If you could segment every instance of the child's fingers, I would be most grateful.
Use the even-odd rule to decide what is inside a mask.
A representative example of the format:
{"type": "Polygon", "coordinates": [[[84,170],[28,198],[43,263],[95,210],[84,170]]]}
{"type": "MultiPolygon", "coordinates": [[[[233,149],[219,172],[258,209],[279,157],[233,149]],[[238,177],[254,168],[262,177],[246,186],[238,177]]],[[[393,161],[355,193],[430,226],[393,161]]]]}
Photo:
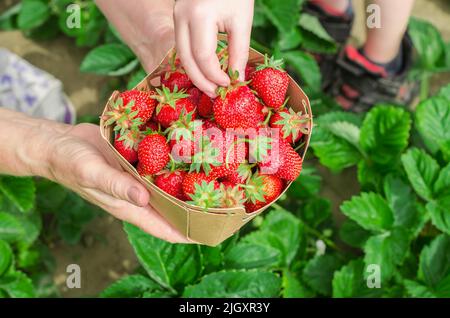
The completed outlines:
{"type": "Polygon", "coordinates": [[[176,19],[175,27],[176,45],[177,53],[185,70],[194,84],[196,86],[202,91],[211,97],[215,97],[215,89],[218,87],[214,83],[208,80],[203,74],[198,67],[195,60],[192,55],[191,47],[191,43],[188,24],[182,19],[176,19]]]}
{"type": "Polygon", "coordinates": [[[199,21],[197,20],[190,23],[191,46],[193,55],[197,65],[207,79],[220,86],[228,86],[230,81],[229,78],[225,72],[221,70],[220,64],[216,54],[217,42],[217,31],[218,33],[217,25],[212,21],[199,21]]]}
{"type": "Polygon", "coordinates": [[[250,44],[251,28],[251,23],[248,24],[235,22],[231,25],[229,33],[229,60],[230,68],[235,71],[239,71],[239,80],[244,81],[245,79],[245,69],[248,59],[249,48],[250,44]]]}

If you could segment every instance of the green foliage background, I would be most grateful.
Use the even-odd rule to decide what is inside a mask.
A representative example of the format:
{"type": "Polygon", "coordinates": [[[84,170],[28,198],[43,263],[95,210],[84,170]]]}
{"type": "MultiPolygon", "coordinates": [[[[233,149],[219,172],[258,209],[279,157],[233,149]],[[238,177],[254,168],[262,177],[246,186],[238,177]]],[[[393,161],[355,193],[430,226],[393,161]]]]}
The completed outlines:
{"type": "MultiPolygon", "coordinates": [[[[123,225],[141,265],[134,274],[120,279],[102,292],[101,297],[444,297],[450,296],[450,86],[443,87],[435,96],[429,97],[429,80],[432,74],[450,70],[450,44],[444,42],[436,28],[424,21],[411,19],[410,30],[418,55],[418,62],[411,76],[422,81],[421,101],[414,113],[398,105],[375,105],[369,113],[359,115],[342,112],[332,100],[321,92],[321,79],[318,65],[310,53],[331,53],[337,50],[336,45],[314,17],[301,12],[302,0],[256,0],[252,46],[259,50],[284,58],[291,70],[298,76],[311,99],[317,125],[314,132],[309,156],[301,176],[269,212],[258,218],[242,231],[217,247],[169,244],[149,236],[132,225],[123,225]],[[316,166],[308,163],[317,161],[335,173],[355,167],[362,192],[340,205],[340,210],[348,218],[337,228],[331,212],[332,201],[320,195],[322,180],[316,166]],[[366,280],[370,275],[370,264],[378,264],[381,268],[381,288],[368,288],[366,280]]],[[[59,296],[51,277],[55,266],[51,253],[46,246],[52,239],[61,238],[70,244],[77,244],[84,226],[98,214],[97,210],[69,191],[46,180],[0,176],[0,297],[38,297],[59,296]]],[[[27,35],[38,40],[64,35],[73,38],[78,46],[92,48],[81,65],[81,71],[118,77],[131,88],[146,75],[135,56],[103,17],[92,1],[44,0],[23,0],[0,16],[0,29],[20,29],[27,35]],[[73,30],[66,27],[66,6],[74,2],[82,8],[82,28],[73,30]]]]}

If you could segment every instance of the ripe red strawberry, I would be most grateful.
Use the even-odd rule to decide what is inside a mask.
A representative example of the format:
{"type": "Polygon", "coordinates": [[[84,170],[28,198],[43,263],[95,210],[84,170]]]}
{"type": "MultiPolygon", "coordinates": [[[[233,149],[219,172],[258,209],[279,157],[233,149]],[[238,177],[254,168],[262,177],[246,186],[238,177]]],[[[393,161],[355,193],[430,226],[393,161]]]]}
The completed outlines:
{"type": "Polygon", "coordinates": [[[220,207],[220,200],[222,196],[222,192],[218,189],[218,185],[217,181],[207,181],[203,180],[200,182],[194,184],[194,192],[189,195],[190,199],[191,200],[187,202],[190,204],[204,208],[204,209],[220,207]]]}
{"type": "Polygon", "coordinates": [[[273,175],[261,175],[255,174],[250,180],[246,187],[246,193],[248,200],[245,205],[248,212],[253,212],[269,204],[275,200],[282,192],[284,188],[284,184],[283,180],[273,175]]]}
{"type": "Polygon", "coordinates": [[[179,59],[176,58],[176,54],[173,54],[169,62],[169,67],[161,76],[161,85],[169,88],[172,92],[177,86],[178,90],[184,89],[188,89],[193,86],[192,82],[182,67],[179,59]]]}
{"type": "Polygon", "coordinates": [[[240,186],[227,181],[225,181],[220,184],[220,190],[221,194],[219,206],[223,208],[232,208],[244,205],[246,199],[244,192],[240,186]]]}
{"type": "Polygon", "coordinates": [[[237,184],[245,184],[252,174],[251,167],[246,163],[241,163],[237,169],[231,173],[221,179],[222,183],[228,183],[236,185],[237,184]]]}
{"type": "Polygon", "coordinates": [[[138,157],[140,165],[142,170],[142,174],[148,175],[152,175],[157,173],[163,169],[166,166],[170,159],[169,156],[170,149],[165,138],[161,135],[157,134],[152,134],[146,136],[139,145],[138,150],[138,157]]]}
{"type": "Polygon", "coordinates": [[[245,162],[247,152],[246,145],[238,136],[232,133],[228,134],[224,131],[217,128],[205,130],[201,146],[195,151],[191,167],[191,171],[204,171],[206,175],[210,176],[215,179],[229,175],[238,169],[240,163],[245,162]]]}
{"type": "Polygon", "coordinates": [[[236,82],[237,75],[236,73],[232,75],[232,84],[227,88],[219,88],[219,95],[221,95],[214,100],[213,111],[216,122],[223,128],[232,128],[236,129],[240,128],[244,129],[257,127],[263,118],[262,107],[248,86],[241,82],[236,82]]]}
{"type": "Polygon", "coordinates": [[[197,109],[199,114],[203,117],[206,118],[210,118],[213,114],[213,105],[214,101],[207,95],[203,93],[200,98],[197,109]]]}
{"type": "Polygon", "coordinates": [[[171,150],[172,158],[177,162],[181,162],[190,163],[192,158],[190,157],[194,154],[194,150],[201,140],[203,131],[202,128],[204,124],[202,120],[193,120],[194,112],[186,114],[182,113],[179,119],[171,124],[171,125],[167,130],[168,134],[167,137],[171,150]]]}
{"type": "Polygon", "coordinates": [[[302,168],[302,159],[298,153],[293,149],[291,145],[286,142],[281,142],[280,145],[281,145],[280,150],[282,152],[281,159],[281,164],[278,170],[274,175],[278,177],[288,181],[294,181],[300,175],[302,168]]]}
{"type": "Polygon", "coordinates": [[[198,107],[199,102],[201,97],[203,93],[196,87],[192,87],[187,90],[187,94],[189,95],[189,98],[196,107],[198,107]]]}
{"type": "Polygon", "coordinates": [[[245,81],[247,81],[251,80],[251,78],[256,69],[256,68],[250,65],[247,65],[245,69],[245,81]]]}
{"type": "Polygon", "coordinates": [[[138,161],[137,152],[137,147],[132,144],[133,143],[130,144],[129,142],[119,135],[118,134],[116,138],[114,141],[114,147],[129,163],[134,164],[138,161]]]}
{"type": "Polygon", "coordinates": [[[280,108],[284,104],[289,83],[289,78],[287,73],[282,69],[283,61],[281,60],[274,60],[272,56],[270,60],[266,54],[264,64],[258,65],[255,72],[252,75],[252,80],[250,85],[257,93],[266,105],[276,109],[280,108]]]}
{"type": "Polygon", "coordinates": [[[155,176],[154,182],[156,186],[157,186],[164,191],[169,194],[179,199],[184,201],[188,200],[183,191],[182,184],[185,177],[187,173],[182,170],[177,170],[173,171],[164,171],[155,176]]]}
{"type": "Polygon", "coordinates": [[[270,119],[270,127],[280,129],[280,135],[289,143],[293,144],[299,141],[304,134],[308,134],[310,129],[310,123],[309,116],[300,112],[296,113],[293,109],[282,109],[274,114],[270,119]]]}
{"type": "Polygon", "coordinates": [[[138,131],[129,131],[124,135],[117,134],[114,143],[115,148],[126,160],[132,164],[136,163],[138,160],[138,156],[137,149],[140,138],[140,135],[138,131]]]}
{"type": "Polygon", "coordinates": [[[155,118],[157,122],[161,124],[162,127],[167,128],[174,122],[178,120],[182,114],[182,113],[187,114],[193,112],[192,117],[194,120],[196,116],[195,110],[195,106],[188,97],[184,90],[179,91],[176,89],[171,93],[168,88],[163,86],[161,90],[156,88],[158,94],[154,98],[159,102],[156,108],[156,114],[155,118]]]}
{"type": "Polygon", "coordinates": [[[141,131],[146,132],[144,131],[159,132],[160,130],[160,128],[157,123],[152,121],[148,121],[148,122],[141,126],[140,129],[141,131]]]}
{"type": "Polygon", "coordinates": [[[144,124],[151,119],[153,113],[157,103],[151,96],[156,93],[153,91],[148,91],[148,92],[136,90],[126,91],[121,93],[120,96],[123,100],[124,105],[128,105],[132,103],[132,111],[138,111],[137,117],[141,119],[144,124]]]}
{"type": "Polygon", "coordinates": [[[214,187],[215,189],[219,188],[219,183],[209,176],[201,172],[197,173],[193,172],[195,173],[190,173],[186,174],[185,178],[184,178],[182,186],[184,194],[188,197],[195,192],[195,185],[197,184],[201,184],[203,180],[204,181],[208,183],[213,181],[214,183],[214,187]]]}

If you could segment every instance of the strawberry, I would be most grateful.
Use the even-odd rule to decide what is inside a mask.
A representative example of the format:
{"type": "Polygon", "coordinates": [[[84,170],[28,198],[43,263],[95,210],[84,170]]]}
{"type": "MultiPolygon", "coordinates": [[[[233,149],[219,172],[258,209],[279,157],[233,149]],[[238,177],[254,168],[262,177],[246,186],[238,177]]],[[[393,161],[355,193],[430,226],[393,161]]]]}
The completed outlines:
{"type": "Polygon", "coordinates": [[[294,181],[300,175],[302,168],[302,159],[298,153],[293,149],[291,145],[283,140],[280,144],[281,160],[281,164],[278,170],[274,175],[278,177],[288,181],[294,181]]]}
{"type": "Polygon", "coordinates": [[[188,89],[193,86],[192,82],[184,70],[181,66],[180,60],[176,58],[175,52],[169,60],[169,68],[161,76],[161,85],[167,87],[172,92],[176,86],[179,90],[184,89],[188,89]]]}
{"type": "Polygon", "coordinates": [[[166,130],[171,150],[172,157],[178,162],[182,161],[185,162],[190,162],[191,157],[194,153],[196,139],[201,139],[202,135],[202,128],[204,124],[202,120],[193,120],[194,112],[186,114],[185,115],[183,111],[179,119],[171,124],[171,126],[166,130]],[[185,160],[189,159],[189,161],[185,160]]]}
{"type": "Polygon", "coordinates": [[[203,93],[196,87],[192,87],[187,90],[187,94],[189,95],[189,98],[196,107],[198,107],[199,102],[201,97],[203,93]]]}
{"type": "Polygon", "coordinates": [[[155,174],[160,171],[166,166],[170,159],[169,155],[170,149],[165,138],[161,135],[157,134],[150,134],[143,139],[139,145],[138,150],[138,157],[140,165],[142,170],[142,174],[147,175],[151,175],[155,174]]]}
{"type": "Polygon", "coordinates": [[[188,197],[195,192],[195,186],[196,184],[200,184],[204,181],[208,183],[213,182],[214,183],[214,187],[215,189],[219,188],[219,183],[209,176],[201,172],[197,173],[188,173],[184,178],[183,182],[182,187],[184,194],[188,197]]]}
{"type": "MultiPolygon", "coordinates": [[[[156,114],[155,119],[162,127],[167,128],[174,122],[179,119],[183,111],[186,114],[195,111],[195,106],[188,97],[184,90],[178,91],[176,87],[171,93],[168,88],[163,86],[161,90],[156,88],[157,94],[154,98],[158,101],[158,105],[156,107],[156,114]]],[[[197,113],[193,112],[192,118],[195,119],[197,113]]]]}
{"type": "Polygon", "coordinates": [[[211,208],[215,208],[220,207],[220,201],[222,194],[217,185],[217,181],[207,181],[203,180],[200,182],[194,184],[194,189],[193,193],[189,195],[191,200],[187,203],[206,209],[211,208]]]}
{"type": "Polygon", "coordinates": [[[296,112],[292,109],[282,109],[274,114],[270,119],[270,127],[281,129],[280,133],[282,137],[289,143],[293,144],[299,141],[304,134],[308,134],[310,129],[309,124],[309,116],[306,114],[302,114],[302,112],[296,112]]]}
{"type": "Polygon", "coordinates": [[[274,60],[273,56],[269,59],[266,54],[264,63],[257,66],[256,70],[252,75],[252,79],[250,85],[257,93],[264,103],[268,106],[278,110],[284,103],[289,83],[289,78],[287,73],[281,67],[283,64],[283,60],[274,60]]]}
{"type": "Polygon", "coordinates": [[[123,99],[119,97],[117,100],[112,102],[109,107],[110,109],[103,117],[107,126],[114,125],[114,131],[121,135],[126,135],[130,131],[138,131],[144,123],[141,118],[138,117],[138,111],[133,109],[135,103],[131,102],[125,105],[123,99]]]}
{"type": "Polygon", "coordinates": [[[140,135],[138,131],[129,131],[124,135],[117,134],[114,143],[115,148],[126,160],[132,164],[137,163],[138,159],[137,147],[140,139],[140,135]]]}
{"type": "Polygon", "coordinates": [[[237,82],[238,73],[236,72],[231,74],[232,84],[227,88],[222,87],[218,89],[219,97],[216,98],[213,105],[213,112],[216,122],[223,128],[245,129],[250,128],[256,128],[263,117],[262,110],[262,106],[258,101],[248,86],[242,82],[237,82]]]}
{"type": "Polygon", "coordinates": [[[256,69],[254,69],[256,68],[250,65],[247,65],[245,69],[245,81],[247,81],[251,80],[251,78],[256,69]]]}
{"type": "Polygon", "coordinates": [[[176,170],[174,171],[163,171],[155,176],[154,183],[158,187],[167,193],[181,200],[185,201],[188,199],[184,194],[182,186],[185,175],[186,177],[186,172],[182,170],[176,170]]]}
{"type": "Polygon", "coordinates": [[[282,192],[284,188],[284,184],[283,180],[273,175],[260,175],[257,173],[255,173],[246,186],[246,193],[248,200],[245,205],[248,212],[253,212],[269,204],[275,200],[282,192]]]}
{"type": "Polygon", "coordinates": [[[191,165],[191,171],[195,170],[198,172],[202,170],[209,176],[215,179],[226,176],[234,172],[239,167],[240,163],[245,161],[246,155],[246,146],[242,139],[233,133],[228,134],[224,131],[213,128],[203,132],[204,134],[200,149],[194,154],[193,161],[191,165]]]}
{"type": "Polygon", "coordinates": [[[246,199],[245,194],[241,187],[238,185],[225,181],[220,184],[220,190],[221,194],[219,206],[223,208],[232,208],[240,206],[243,206],[246,199]]]}
{"type": "Polygon", "coordinates": [[[237,169],[233,171],[229,174],[221,179],[222,183],[239,184],[245,184],[252,174],[251,167],[246,163],[241,163],[237,169]]]}
{"type": "Polygon", "coordinates": [[[124,105],[132,104],[132,111],[138,111],[137,117],[141,119],[143,123],[144,123],[151,119],[152,115],[157,104],[155,100],[150,97],[156,93],[153,91],[148,91],[148,92],[136,90],[126,91],[121,93],[120,96],[123,100],[124,105]]]}
{"type": "Polygon", "coordinates": [[[160,127],[159,127],[158,123],[152,121],[148,121],[148,122],[141,126],[140,129],[141,131],[146,132],[146,131],[153,132],[158,132],[160,131],[160,127]]]}
{"type": "Polygon", "coordinates": [[[207,95],[203,93],[202,94],[198,103],[198,111],[199,115],[205,118],[210,118],[213,114],[213,105],[214,101],[207,95]]]}

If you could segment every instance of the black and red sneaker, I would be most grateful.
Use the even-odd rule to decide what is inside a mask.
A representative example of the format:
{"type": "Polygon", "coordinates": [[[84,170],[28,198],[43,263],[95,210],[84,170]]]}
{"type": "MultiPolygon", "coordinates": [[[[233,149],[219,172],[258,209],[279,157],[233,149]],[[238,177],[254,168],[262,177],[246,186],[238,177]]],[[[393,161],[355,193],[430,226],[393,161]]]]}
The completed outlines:
{"type": "Polygon", "coordinates": [[[337,61],[337,71],[331,88],[328,92],[335,97],[337,102],[346,110],[357,112],[363,112],[369,110],[373,105],[381,103],[389,103],[401,105],[407,105],[411,103],[417,95],[419,87],[418,82],[410,81],[407,75],[413,64],[413,44],[407,32],[402,40],[401,52],[403,61],[400,70],[394,75],[389,75],[385,68],[372,62],[366,57],[355,47],[348,45],[341,51],[337,61]]]}
{"type": "MultiPolygon", "coordinates": [[[[347,41],[350,36],[353,25],[354,15],[350,5],[349,9],[346,13],[335,12],[334,8],[325,5],[321,3],[319,4],[312,0],[306,2],[302,12],[310,14],[318,18],[322,26],[334,40],[338,47],[338,51],[347,41]]],[[[322,90],[328,90],[333,81],[334,75],[336,71],[336,60],[339,54],[319,54],[315,53],[314,56],[319,64],[322,76],[322,90]]]]}

